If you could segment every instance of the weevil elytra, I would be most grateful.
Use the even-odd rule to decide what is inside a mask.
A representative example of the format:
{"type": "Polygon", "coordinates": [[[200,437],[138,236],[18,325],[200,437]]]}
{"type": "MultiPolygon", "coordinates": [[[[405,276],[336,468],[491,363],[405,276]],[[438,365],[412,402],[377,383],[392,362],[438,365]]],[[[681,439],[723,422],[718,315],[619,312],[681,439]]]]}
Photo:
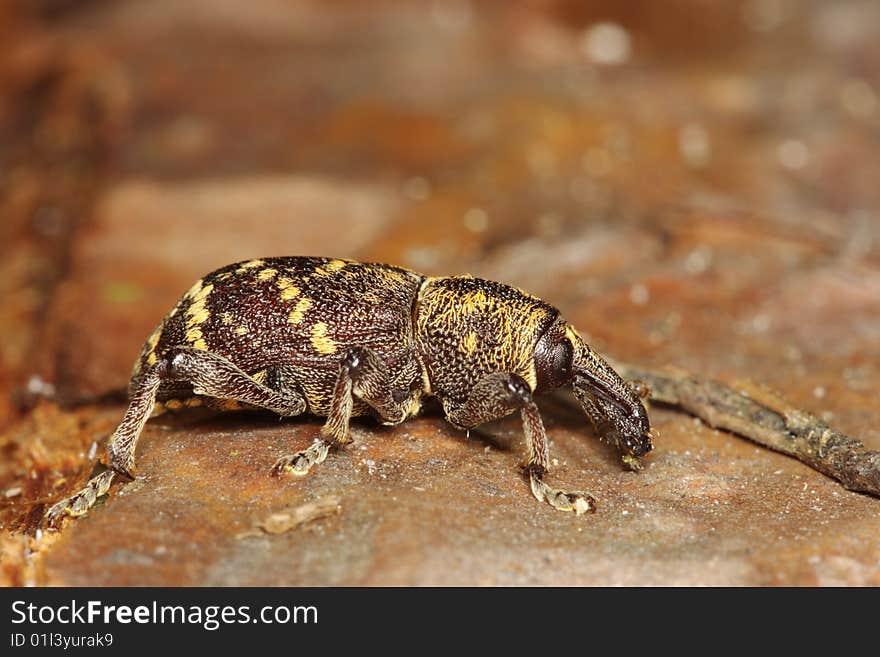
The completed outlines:
{"type": "Polygon", "coordinates": [[[350,417],[371,414],[384,424],[395,425],[417,414],[425,397],[437,397],[450,423],[465,430],[520,410],[527,444],[529,481],[534,496],[560,510],[582,513],[595,507],[591,495],[554,489],[544,482],[549,463],[547,438],[533,395],[568,386],[598,431],[631,460],[652,450],[650,426],[638,386],[625,381],[579,335],[553,306],[510,286],[469,276],[429,277],[395,266],[316,257],[273,257],[228,265],[198,280],[165,317],[146,342],[135,365],[129,388],[130,404],[108,447],[109,469],[90,480],[84,489],[51,507],[46,517],[50,523],[86,512],[118,474],[132,476],[136,443],[145,423],[158,405],[170,408],[203,404],[222,408],[259,407],[287,417],[307,412],[327,418],[320,435],[309,448],[276,461],[273,473],[303,475],[326,458],[331,448],[341,448],[350,442],[350,417]]]}

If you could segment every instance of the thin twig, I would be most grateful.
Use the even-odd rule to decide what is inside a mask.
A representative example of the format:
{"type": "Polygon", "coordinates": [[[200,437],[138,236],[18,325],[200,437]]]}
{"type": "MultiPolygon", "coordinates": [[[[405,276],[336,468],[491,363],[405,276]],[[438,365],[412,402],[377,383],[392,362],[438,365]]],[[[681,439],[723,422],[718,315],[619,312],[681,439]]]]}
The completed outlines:
{"type": "Polygon", "coordinates": [[[880,451],[867,450],[860,441],[840,433],[809,413],[793,407],[777,393],[751,382],[736,382],[731,385],[700,379],[682,370],[656,371],[616,362],[615,367],[625,378],[643,380],[651,390],[651,401],[676,407],[701,419],[714,428],[724,429],[749,439],[760,445],[796,458],[816,470],[839,481],[846,488],[880,497],[880,451]]]}

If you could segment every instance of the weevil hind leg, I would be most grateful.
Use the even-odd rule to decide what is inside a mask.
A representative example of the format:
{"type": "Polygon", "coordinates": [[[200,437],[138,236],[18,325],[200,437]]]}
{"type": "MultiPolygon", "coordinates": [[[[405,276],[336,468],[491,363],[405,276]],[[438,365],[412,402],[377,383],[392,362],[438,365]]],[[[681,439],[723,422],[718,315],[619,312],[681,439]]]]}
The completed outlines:
{"type": "Polygon", "coordinates": [[[341,448],[351,442],[350,424],[356,398],[368,404],[383,422],[393,425],[404,420],[411,405],[412,392],[408,389],[395,391],[394,382],[400,379],[407,381],[420,375],[415,358],[409,359],[400,373],[394,373],[370,348],[354,347],[348,350],[341,360],[339,372],[334,387],[327,419],[321,431],[321,437],[316,439],[310,447],[297,453],[280,458],[271,469],[273,474],[289,474],[303,477],[313,466],[325,461],[331,448],[341,448]]]}
{"type": "Polygon", "coordinates": [[[306,401],[297,389],[287,385],[277,389],[258,381],[223,356],[189,347],[180,346],[174,349],[166,356],[170,376],[179,381],[185,381],[192,385],[193,393],[224,401],[238,402],[251,406],[266,409],[285,417],[297,416],[306,410],[306,401]]]}
{"type": "Polygon", "coordinates": [[[540,501],[548,503],[557,510],[573,512],[578,515],[595,509],[595,497],[585,492],[569,492],[552,488],[543,480],[549,466],[549,450],[545,430],[538,409],[533,400],[530,388],[523,378],[513,373],[497,372],[483,377],[472,389],[465,404],[446,407],[447,420],[460,427],[468,429],[504,416],[517,409],[521,412],[528,453],[528,463],[527,470],[533,495],[540,501]]]}
{"type": "Polygon", "coordinates": [[[94,504],[99,497],[107,493],[117,473],[129,475],[133,464],[136,444],[142,430],[154,407],[157,392],[163,379],[168,373],[167,362],[161,361],[152,366],[140,376],[132,387],[130,404],[122,420],[110,439],[108,446],[108,456],[112,469],[103,472],[91,478],[86,486],[73,495],[60,501],[51,507],[44,517],[46,524],[51,527],[56,527],[65,516],[79,516],[85,514],[94,504]]]}
{"type": "Polygon", "coordinates": [[[268,409],[284,416],[298,415],[305,410],[305,399],[294,390],[274,390],[258,382],[222,356],[188,347],[179,347],[169,351],[162,359],[141,373],[132,383],[130,390],[130,404],[122,420],[109,441],[108,448],[109,470],[95,476],[77,493],[53,505],[45,517],[49,526],[57,526],[63,517],[84,515],[101,495],[106,494],[117,473],[132,477],[136,445],[144,426],[155,408],[157,394],[161,385],[173,388],[173,382],[191,384],[193,393],[224,400],[232,400],[268,409]]]}

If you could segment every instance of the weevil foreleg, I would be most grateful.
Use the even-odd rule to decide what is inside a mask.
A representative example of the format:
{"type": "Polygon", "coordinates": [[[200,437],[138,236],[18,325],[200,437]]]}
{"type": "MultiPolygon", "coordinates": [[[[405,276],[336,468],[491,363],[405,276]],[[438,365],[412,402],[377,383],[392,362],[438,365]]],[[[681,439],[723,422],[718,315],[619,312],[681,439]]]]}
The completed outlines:
{"type": "Polygon", "coordinates": [[[485,376],[474,385],[464,403],[459,405],[449,401],[444,401],[444,409],[448,421],[461,429],[469,429],[505,416],[515,411],[531,400],[531,391],[525,380],[518,375],[505,372],[495,372],[485,376]]]}
{"type": "Polygon", "coordinates": [[[413,368],[405,367],[401,375],[395,376],[378,356],[368,348],[355,347],[349,349],[342,358],[326,422],[321,431],[322,436],[306,449],[278,460],[271,471],[276,474],[285,473],[302,476],[306,474],[311,467],[325,460],[331,447],[342,447],[351,442],[349,426],[355,399],[360,399],[372,407],[383,422],[393,424],[404,421],[412,404],[412,393],[409,387],[397,390],[394,383],[401,379],[405,381],[418,376],[416,361],[411,359],[413,368]]]}
{"type": "Polygon", "coordinates": [[[533,494],[539,501],[545,501],[558,510],[565,511],[573,511],[577,516],[587,512],[595,511],[595,498],[587,492],[568,492],[550,487],[544,480],[549,464],[549,453],[546,434],[538,409],[532,400],[521,407],[521,413],[527,444],[529,460],[527,469],[533,494]]]}
{"type": "Polygon", "coordinates": [[[520,408],[527,445],[528,457],[527,469],[533,494],[539,501],[545,501],[558,510],[574,512],[579,515],[595,509],[595,500],[590,494],[579,492],[566,492],[552,488],[543,481],[549,466],[549,452],[546,434],[538,409],[533,400],[531,391],[525,380],[514,374],[498,372],[487,375],[475,385],[465,403],[460,406],[447,406],[446,411],[448,420],[461,428],[471,428],[506,415],[520,408]]]}

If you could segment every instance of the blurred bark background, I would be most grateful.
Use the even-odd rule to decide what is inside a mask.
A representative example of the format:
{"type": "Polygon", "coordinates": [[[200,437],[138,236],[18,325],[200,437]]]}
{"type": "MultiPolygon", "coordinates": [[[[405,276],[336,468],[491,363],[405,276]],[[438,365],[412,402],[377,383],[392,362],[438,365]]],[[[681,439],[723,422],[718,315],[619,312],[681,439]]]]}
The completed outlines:
{"type": "Polygon", "coordinates": [[[120,395],[143,340],[180,294],[201,274],[231,261],[270,255],[329,255],[390,262],[434,274],[469,273],[518,285],[558,306],[603,353],[646,367],[676,366],[711,378],[759,380],[871,448],[880,449],[880,157],[880,3],[865,1],[748,0],[725,2],[432,1],[134,0],[128,2],[39,0],[0,4],[0,581],[16,584],[880,584],[880,500],[851,492],[804,465],[668,410],[651,409],[660,437],[642,473],[625,472],[579,414],[551,399],[541,405],[553,443],[554,481],[593,491],[601,505],[596,515],[574,518],[535,502],[520,474],[521,430],[515,417],[464,437],[434,413],[392,429],[358,422],[355,446],[299,481],[276,481],[266,475],[276,457],[310,442],[321,423],[309,418],[280,421],[261,414],[163,416],[148,424],[138,450],[139,479],[57,535],[28,536],[43,506],[85,481],[125,406],[120,395]],[[331,495],[341,511],[277,535],[251,530],[281,509],[308,507],[331,495]]]}

